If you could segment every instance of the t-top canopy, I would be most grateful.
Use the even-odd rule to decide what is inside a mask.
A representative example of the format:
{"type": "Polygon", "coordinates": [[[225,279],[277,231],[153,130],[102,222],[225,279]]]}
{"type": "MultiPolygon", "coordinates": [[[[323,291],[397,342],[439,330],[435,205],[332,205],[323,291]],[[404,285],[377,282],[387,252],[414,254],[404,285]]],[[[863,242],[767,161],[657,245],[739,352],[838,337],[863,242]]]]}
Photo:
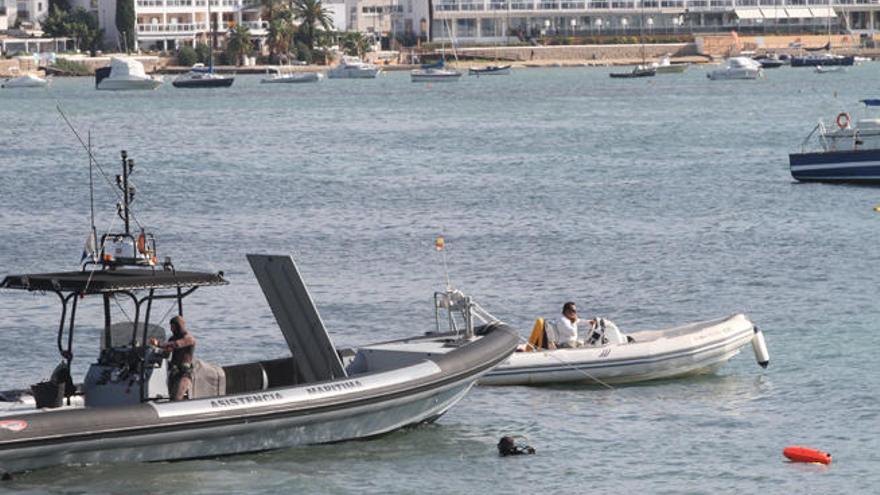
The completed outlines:
{"type": "Polygon", "coordinates": [[[191,287],[225,285],[229,283],[224,278],[222,272],[215,273],[135,269],[119,269],[113,270],[79,271],[36,274],[9,275],[0,284],[0,288],[40,291],[74,292],[86,294],[92,294],[144,289],[171,289],[181,287],[191,287]]]}

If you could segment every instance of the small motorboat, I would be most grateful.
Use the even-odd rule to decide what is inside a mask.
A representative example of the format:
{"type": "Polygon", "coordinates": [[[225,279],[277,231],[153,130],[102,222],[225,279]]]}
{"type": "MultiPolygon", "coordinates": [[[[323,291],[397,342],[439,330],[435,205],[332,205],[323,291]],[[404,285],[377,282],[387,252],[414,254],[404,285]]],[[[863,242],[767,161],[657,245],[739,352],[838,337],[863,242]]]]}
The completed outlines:
{"type": "Polygon", "coordinates": [[[835,73],[843,73],[847,71],[847,67],[843,66],[836,66],[828,67],[821,65],[817,65],[814,69],[816,73],[824,74],[835,73]]]}
{"type": "Polygon", "coordinates": [[[632,71],[619,73],[620,72],[613,72],[609,74],[610,77],[615,78],[631,78],[652,77],[657,74],[657,69],[653,67],[642,65],[636,65],[632,71]]]}
{"type": "Polygon", "coordinates": [[[172,81],[172,85],[177,88],[208,88],[229,87],[233,85],[234,81],[234,77],[220,75],[214,72],[213,65],[206,66],[201,63],[197,63],[186,73],[179,76],[172,81]]]}
{"type": "MultiPolygon", "coordinates": [[[[57,340],[61,363],[49,379],[30,388],[0,391],[0,475],[58,465],[193,459],[373,437],[411,425],[434,422],[462,399],[481,376],[514,352],[519,338],[514,330],[497,320],[486,321],[486,313],[469,297],[451,288],[434,295],[434,331],[411,338],[352,348],[336,348],[291,257],[274,255],[246,255],[289,349],[289,355],[220,366],[196,359],[190,369],[193,383],[186,400],[171,401],[174,377],[165,341],[161,304],[182,316],[184,303],[198,289],[228,285],[223,272],[182,271],[167,258],[159,263],[153,234],[129,230],[132,165],[123,151],[123,174],[117,177],[124,230],[97,236],[93,225],[82,268],[76,271],[9,275],[0,282],[0,288],[58,296],[62,310],[57,340]],[[81,326],[102,329],[93,352],[74,348],[77,315],[100,313],[104,317],[81,326]],[[76,383],[71,375],[73,356],[92,360],[81,383],[76,383]],[[111,302],[122,305],[122,316],[111,302]],[[441,332],[441,322],[450,326],[441,332]]],[[[211,345],[210,321],[198,325],[199,348],[211,345]]],[[[2,362],[8,367],[27,355],[11,355],[8,348],[2,362]]]]}
{"type": "Polygon", "coordinates": [[[790,61],[786,59],[781,58],[778,54],[772,53],[774,54],[767,54],[753,58],[761,65],[762,69],[773,69],[778,68],[789,63],[790,61]]]}
{"type": "Polygon", "coordinates": [[[825,53],[827,54],[817,55],[797,56],[791,58],[791,67],[813,67],[821,65],[825,67],[830,66],[852,66],[855,62],[855,56],[847,56],[835,55],[831,53],[825,53]]]}
{"type": "Polygon", "coordinates": [[[284,72],[278,67],[271,67],[267,69],[267,77],[261,79],[261,83],[266,84],[273,83],[271,84],[304,83],[318,82],[323,78],[323,74],[316,72],[284,72]]]}
{"type": "Polygon", "coordinates": [[[411,82],[415,83],[422,82],[454,82],[459,80],[463,73],[453,69],[449,69],[445,67],[445,61],[441,60],[436,63],[427,65],[423,65],[420,69],[411,70],[411,82]]]}
{"type": "MultiPolygon", "coordinates": [[[[820,120],[801,144],[801,152],[789,154],[791,176],[798,181],[869,183],[880,183],[880,118],[866,116],[856,121],[846,112],[840,112],[833,122],[827,123],[820,120]]],[[[880,99],[866,99],[861,101],[867,108],[880,106],[880,99]]]]}
{"type": "Polygon", "coordinates": [[[672,63],[670,58],[668,55],[661,58],[660,62],[656,62],[652,63],[652,67],[655,69],[657,74],[663,74],[682,73],[686,71],[690,64],[684,63],[672,63]]]}
{"type": "Polygon", "coordinates": [[[339,64],[327,71],[327,78],[334,79],[340,78],[345,79],[353,79],[376,78],[381,71],[379,66],[361,61],[358,57],[348,56],[343,56],[339,64]]]}
{"type": "Polygon", "coordinates": [[[22,88],[42,88],[48,86],[50,83],[51,79],[46,78],[42,78],[34,74],[27,74],[7,79],[0,85],[0,87],[9,89],[22,88]]]}
{"type": "Polygon", "coordinates": [[[763,335],[748,318],[740,313],[732,316],[665,329],[640,331],[624,334],[610,321],[598,319],[580,348],[550,349],[548,343],[555,340],[553,323],[538,318],[528,343],[480,380],[481,385],[528,385],[570,383],[629,383],[713,372],[738,353],[742,347],[751,343],[759,364],[765,367],[769,360],[763,335]]]}
{"type": "Polygon", "coordinates": [[[707,76],[710,80],[754,80],[760,77],[764,74],[760,63],[748,57],[733,57],[726,60],[723,66],[708,73],[707,76]]]}
{"type": "Polygon", "coordinates": [[[506,65],[490,65],[483,67],[471,67],[468,71],[468,75],[482,76],[483,75],[510,75],[512,65],[508,64],[506,65]]]}
{"type": "Polygon", "coordinates": [[[101,90],[152,90],[157,88],[163,84],[163,78],[160,76],[150,76],[146,74],[142,63],[132,58],[128,58],[112,57],[110,66],[99,68],[95,72],[96,89],[101,90]]]}

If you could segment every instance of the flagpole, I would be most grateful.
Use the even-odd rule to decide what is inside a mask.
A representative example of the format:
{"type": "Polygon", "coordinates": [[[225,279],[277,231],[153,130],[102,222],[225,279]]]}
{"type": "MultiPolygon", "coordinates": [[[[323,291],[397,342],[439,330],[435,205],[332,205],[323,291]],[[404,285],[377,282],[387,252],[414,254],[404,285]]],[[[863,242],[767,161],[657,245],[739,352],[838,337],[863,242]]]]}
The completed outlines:
{"type": "Polygon", "coordinates": [[[445,241],[443,236],[438,236],[435,241],[435,249],[441,253],[441,255],[446,283],[446,288],[448,292],[451,288],[450,279],[448,269],[447,260],[445,252],[445,241]]]}

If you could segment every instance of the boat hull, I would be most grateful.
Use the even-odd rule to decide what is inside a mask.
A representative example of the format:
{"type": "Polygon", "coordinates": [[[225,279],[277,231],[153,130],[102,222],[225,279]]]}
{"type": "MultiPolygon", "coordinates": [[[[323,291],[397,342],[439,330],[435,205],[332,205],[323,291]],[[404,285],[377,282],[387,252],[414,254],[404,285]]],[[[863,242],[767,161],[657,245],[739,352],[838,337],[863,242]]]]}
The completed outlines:
{"type": "Polygon", "coordinates": [[[707,76],[710,80],[755,80],[759,78],[762,73],[760,70],[750,69],[733,69],[729,70],[718,70],[710,72],[707,76]]]}
{"type": "Polygon", "coordinates": [[[0,412],[0,474],[65,464],[157,461],[211,457],[372,437],[407,426],[436,420],[465,395],[478,378],[509,356],[519,342],[516,332],[503,325],[497,325],[484,336],[472,342],[450,348],[440,341],[434,346],[438,349],[448,349],[446,354],[426,355],[418,351],[395,359],[407,361],[402,364],[389,363],[387,369],[328,381],[178,402],[148,402],[126,406],[0,412]]]}
{"type": "Polygon", "coordinates": [[[360,69],[344,68],[338,69],[331,69],[327,74],[328,79],[372,79],[376,78],[380,70],[381,69],[360,69]]]}
{"type": "Polygon", "coordinates": [[[219,77],[215,78],[196,79],[184,80],[176,80],[172,82],[172,85],[177,88],[207,88],[230,87],[234,82],[234,78],[230,77],[219,77]]]}
{"type": "Polygon", "coordinates": [[[342,410],[312,413],[288,413],[262,420],[242,419],[217,425],[208,424],[200,428],[173,429],[156,426],[153,433],[98,437],[73,443],[43,445],[14,450],[13,457],[0,450],[0,472],[18,472],[57,465],[178,460],[255,452],[296,446],[334,442],[375,436],[407,426],[435,420],[462,398],[473,384],[473,379],[459,381],[441,389],[378,404],[367,404],[342,410]]]}
{"type": "Polygon", "coordinates": [[[685,72],[688,68],[688,64],[672,64],[668,65],[661,65],[656,68],[656,74],[666,74],[681,73],[685,72]]]}
{"type": "Polygon", "coordinates": [[[148,78],[144,79],[116,79],[109,77],[102,80],[97,86],[98,90],[124,91],[129,90],[153,90],[162,85],[163,81],[159,79],[148,78]]]}
{"type": "Polygon", "coordinates": [[[791,176],[799,181],[840,182],[867,183],[880,183],[880,149],[869,149],[867,150],[856,150],[817,152],[789,154],[791,176]]]}
{"type": "Polygon", "coordinates": [[[315,73],[302,73],[304,74],[291,75],[262,79],[261,84],[292,84],[318,82],[322,78],[321,74],[315,73]]]}
{"type": "Polygon", "coordinates": [[[573,349],[547,350],[536,352],[517,352],[480,380],[480,385],[530,385],[572,383],[628,383],[714,372],[740,351],[742,347],[749,344],[754,336],[754,325],[741,314],[730,318],[689,325],[682,328],[699,326],[700,330],[687,333],[677,337],[639,342],[648,332],[633,333],[636,342],[615,346],[593,347],[573,349]]]}
{"type": "Polygon", "coordinates": [[[411,82],[415,83],[424,82],[456,82],[461,78],[462,74],[458,72],[440,73],[422,73],[415,70],[411,75],[411,82]]]}
{"type": "Polygon", "coordinates": [[[827,66],[850,66],[854,65],[855,59],[853,56],[831,57],[811,57],[792,57],[791,62],[791,67],[804,67],[827,66]]]}
{"type": "Polygon", "coordinates": [[[470,75],[482,76],[483,75],[509,75],[511,72],[511,66],[507,65],[507,66],[492,67],[480,68],[470,68],[467,73],[470,75]]]}
{"type": "Polygon", "coordinates": [[[49,85],[49,80],[33,76],[22,76],[10,79],[9,79],[2,83],[0,87],[9,89],[22,88],[42,88],[49,85]]]}

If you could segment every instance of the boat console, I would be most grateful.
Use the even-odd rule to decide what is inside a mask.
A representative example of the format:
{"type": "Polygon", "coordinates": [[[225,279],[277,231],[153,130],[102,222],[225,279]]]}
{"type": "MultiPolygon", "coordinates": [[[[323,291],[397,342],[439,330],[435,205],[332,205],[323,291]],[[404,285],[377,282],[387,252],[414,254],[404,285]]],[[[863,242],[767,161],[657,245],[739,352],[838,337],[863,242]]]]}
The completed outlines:
{"type": "Polygon", "coordinates": [[[97,362],[90,365],[83,384],[83,392],[86,406],[113,406],[139,403],[143,400],[169,399],[168,383],[168,360],[160,348],[149,346],[144,349],[136,347],[123,347],[107,348],[102,351],[97,362]]]}

